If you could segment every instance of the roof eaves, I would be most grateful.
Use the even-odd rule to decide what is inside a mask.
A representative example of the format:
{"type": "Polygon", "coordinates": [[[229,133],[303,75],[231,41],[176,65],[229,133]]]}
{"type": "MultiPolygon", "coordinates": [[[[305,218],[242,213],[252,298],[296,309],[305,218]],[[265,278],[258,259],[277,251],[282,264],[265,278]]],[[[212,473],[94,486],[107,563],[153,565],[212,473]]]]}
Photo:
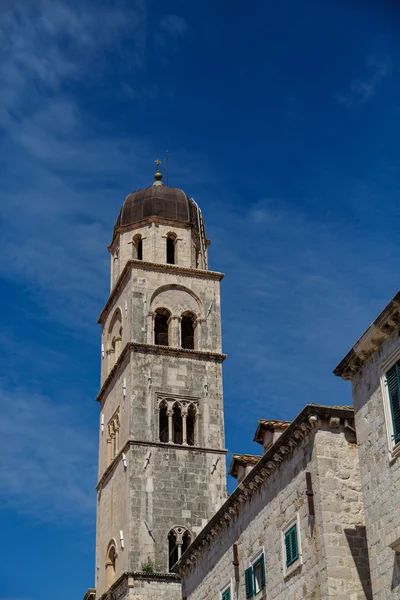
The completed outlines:
{"type": "Polygon", "coordinates": [[[346,380],[351,380],[379,348],[393,331],[399,327],[400,323],[400,290],[392,299],[354,345],[334,370],[334,374],[346,380]]]}

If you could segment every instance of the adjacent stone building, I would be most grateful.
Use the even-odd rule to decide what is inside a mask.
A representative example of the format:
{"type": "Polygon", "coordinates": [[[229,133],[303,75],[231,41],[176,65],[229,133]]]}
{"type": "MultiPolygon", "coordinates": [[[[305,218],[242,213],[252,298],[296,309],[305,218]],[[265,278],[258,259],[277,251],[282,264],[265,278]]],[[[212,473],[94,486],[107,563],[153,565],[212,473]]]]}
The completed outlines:
{"type": "Polygon", "coordinates": [[[221,349],[220,282],[224,275],[207,269],[207,240],[200,209],[181,189],[163,187],[161,173],[157,170],[154,184],[129,195],[125,200],[115,225],[110,251],[111,259],[111,292],[99,319],[102,329],[101,388],[97,397],[100,409],[99,468],[97,490],[97,519],[95,588],[87,590],[86,598],[157,599],[176,600],[182,596],[179,579],[170,569],[226,499],[226,480],[222,383],[222,363],[225,357],[221,349]]]}
{"type": "MultiPolygon", "coordinates": [[[[183,580],[183,597],[189,600],[237,600],[265,598],[276,600],[363,600],[371,598],[371,593],[362,494],[352,407],[331,407],[309,404],[291,424],[268,421],[266,431],[274,438],[274,432],[281,432],[272,443],[266,445],[264,455],[255,465],[183,555],[176,568],[183,580]]],[[[234,457],[233,465],[239,460],[234,457]]]]}
{"type": "Polygon", "coordinates": [[[362,484],[364,497],[365,517],[373,593],[374,600],[400,599],[400,335],[400,292],[398,292],[349,352],[334,371],[336,375],[351,381],[352,386],[356,425],[359,448],[362,484]]]}

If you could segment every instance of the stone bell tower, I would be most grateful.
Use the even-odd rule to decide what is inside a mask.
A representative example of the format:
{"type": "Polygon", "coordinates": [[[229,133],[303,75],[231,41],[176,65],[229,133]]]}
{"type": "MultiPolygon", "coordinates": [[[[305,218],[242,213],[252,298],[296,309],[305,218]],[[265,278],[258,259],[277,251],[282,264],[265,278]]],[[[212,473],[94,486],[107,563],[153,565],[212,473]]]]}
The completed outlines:
{"type": "Polygon", "coordinates": [[[207,265],[207,241],[201,212],[196,203],[180,189],[164,187],[157,160],[157,170],[153,185],[129,194],[125,200],[116,222],[111,245],[111,292],[99,319],[102,329],[101,387],[97,399],[100,405],[99,469],[97,491],[97,520],[95,589],[89,589],[84,598],[153,599],[174,600],[181,597],[179,578],[169,571],[181,554],[226,499],[222,363],[225,357],[221,352],[220,294],[221,273],[209,271],[207,265]]]}

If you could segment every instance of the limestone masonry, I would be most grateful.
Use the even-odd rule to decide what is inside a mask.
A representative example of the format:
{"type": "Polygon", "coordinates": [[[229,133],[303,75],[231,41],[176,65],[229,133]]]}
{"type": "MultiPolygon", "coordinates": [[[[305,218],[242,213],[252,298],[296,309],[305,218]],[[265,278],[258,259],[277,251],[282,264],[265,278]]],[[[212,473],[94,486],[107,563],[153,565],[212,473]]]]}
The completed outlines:
{"type": "Polygon", "coordinates": [[[226,488],[223,393],[220,289],[221,273],[208,270],[208,241],[200,208],[181,189],[164,187],[158,168],[153,185],[128,195],[116,220],[111,246],[111,292],[98,320],[102,328],[101,386],[98,394],[100,435],[98,465],[95,587],[87,590],[83,600],[284,600],[341,600],[400,599],[400,469],[400,292],[391,302],[334,371],[336,375],[352,380],[354,407],[308,404],[292,422],[259,419],[254,439],[260,446],[258,455],[234,454],[229,471],[239,484],[228,498],[226,488]]]}

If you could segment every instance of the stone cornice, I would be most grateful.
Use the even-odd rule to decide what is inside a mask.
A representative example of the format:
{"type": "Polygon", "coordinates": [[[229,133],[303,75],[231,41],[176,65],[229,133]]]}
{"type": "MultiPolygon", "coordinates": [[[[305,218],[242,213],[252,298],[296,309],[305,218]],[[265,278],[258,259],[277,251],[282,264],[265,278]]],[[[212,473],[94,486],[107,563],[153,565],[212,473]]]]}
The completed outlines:
{"type": "Polygon", "coordinates": [[[193,359],[203,359],[221,363],[226,359],[226,354],[212,352],[201,350],[192,350],[166,346],[162,346],[132,342],[126,344],[119,357],[103,384],[95,400],[101,402],[101,401],[108,387],[127,355],[131,352],[136,352],[180,356],[193,359]]]}
{"type": "Polygon", "coordinates": [[[380,347],[391,333],[400,326],[400,291],[399,291],[364,333],[334,370],[334,374],[346,380],[351,380],[380,347]]]}
{"type": "Polygon", "coordinates": [[[100,596],[97,600],[113,600],[118,597],[121,598],[120,592],[120,588],[126,589],[134,587],[134,582],[138,580],[165,582],[181,584],[181,578],[177,575],[173,573],[155,573],[133,572],[124,572],[112,585],[105,593],[100,596]]]}
{"type": "Polygon", "coordinates": [[[243,505],[248,502],[261,486],[265,484],[269,477],[282,463],[291,457],[296,448],[309,433],[313,429],[319,427],[322,421],[326,421],[330,424],[342,420],[354,418],[354,411],[352,407],[332,407],[314,404],[308,404],[264,455],[258,463],[238,486],[226,501],[194,540],[175,567],[174,571],[183,574],[197,562],[197,558],[202,554],[203,549],[210,545],[241,510],[243,505]]]}
{"type": "Polygon", "coordinates": [[[135,440],[130,438],[107,467],[96,485],[97,490],[101,489],[104,482],[111,472],[115,470],[122,458],[122,454],[126,453],[130,446],[140,446],[153,447],[167,449],[174,449],[176,450],[193,452],[198,451],[205,453],[227,455],[227,449],[220,449],[197,446],[181,445],[170,443],[164,443],[155,441],[135,440]]]}
{"type": "Polygon", "coordinates": [[[95,588],[89,588],[86,592],[83,598],[83,600],[95,600],[96,591],[95,588]]]}
{"type": "Polygon", "coordinates": [[[207,279],[215,279],[220,281],[224,277],[223,273],[207,270],[190,268],[177,265],[155,263],[131,259],[126,264],[113,288],[107,301],[97,321],[99,324],[103,324],[108,314],[110,308],[131,271],[132,267],[135,267],[143,270],[167,273],[207,279]]]}

